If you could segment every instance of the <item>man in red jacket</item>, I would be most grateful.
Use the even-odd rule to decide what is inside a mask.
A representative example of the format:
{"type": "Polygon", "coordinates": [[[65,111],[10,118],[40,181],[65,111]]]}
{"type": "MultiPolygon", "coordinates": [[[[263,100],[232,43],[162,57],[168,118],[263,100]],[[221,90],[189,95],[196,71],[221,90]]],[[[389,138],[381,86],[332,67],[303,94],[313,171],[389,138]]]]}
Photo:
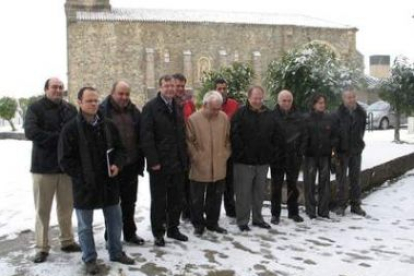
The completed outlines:
{"type": "MultiPolygon", "coordinates": [[[[227,163],[226,188],[224,192],[224,205],[227,216],[235,218],[236,214],[234,194],[233,171],[233,162],[231,156],[227,163]]],[[[215,90],[221,93],[223,97],[222,111],[227,115],[230,122],[232,117],[235,114],[239,107],[239,103],[235,100],[228,97],[227,92],[227,84],[226,80],[220,78],[215,80],[215,90]]]]}

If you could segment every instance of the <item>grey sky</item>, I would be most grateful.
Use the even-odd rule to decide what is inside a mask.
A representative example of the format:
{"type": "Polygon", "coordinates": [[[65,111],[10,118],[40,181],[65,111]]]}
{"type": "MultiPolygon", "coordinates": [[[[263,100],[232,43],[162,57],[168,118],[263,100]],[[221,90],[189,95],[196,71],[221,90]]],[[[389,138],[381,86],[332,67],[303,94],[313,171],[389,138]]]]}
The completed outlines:
{"type": "MultiPolygon", "coordinates": [[[[401,54],[414,59],[414,1],[403,0],[385,1],[372,1],[354,0],[342,1],[314,0],[310,1],[302,0],[274,1],[265,0],[245,1],[227,1],[219,0],[199,1],[177,0],[173,1],[159,0],[144,1],[128,0],[111,0],[112,7],[188,9],[261,12],[303,14],[357,27],[359,31],[357,35],[357,48],[367,59],[369,55],[378,54],[390,54],[392,58],[401,54]]],[[[42,89],[45,79],[51,76],[58,76],[66,82],[67,76],[66,57],[66,31],[64,9],[64,0],[14,0],[12,1],[3,1],[0,11],[0,32],[1,36],[0,67],[0,95],[25,96],[42,93],[42,89]]]]}

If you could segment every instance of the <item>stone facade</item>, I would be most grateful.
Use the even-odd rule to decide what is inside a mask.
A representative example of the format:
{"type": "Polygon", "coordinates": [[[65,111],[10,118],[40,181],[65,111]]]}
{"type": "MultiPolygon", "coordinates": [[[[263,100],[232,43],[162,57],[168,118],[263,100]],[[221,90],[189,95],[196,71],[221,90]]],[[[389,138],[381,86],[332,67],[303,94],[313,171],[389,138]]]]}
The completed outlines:
{"type": "MultiPolygon", "coordinates": [[[[234,61],[249,62],[257,73],[255,83],[261,84],[270,61],[281,56],[285,50],[316,40],[329,45],[344,59],[354,59],[358,57],[355,38],[357,29],[351,27],[337,28],[240,23],[200,22],[160,22],[148,20],[118,20],[87,16],[91,9],[89,4],[81,13],[67,9],[68,23],[68,56],[69,96],[72,100],[80,87],[86,84],[94,85],[104,94],[108,93],[113,82],[120,79],[128,81],[132,87],[132,98],[140,106],[157,91],[157,79],[163,74],[181,72],[188,77],[188,89],[197,89],[202,83],[202,72],[230,64],[234,61]]],[[[110,9],[109,1],[98,1],[102,7],[102,2],[106,2],[105,7],[110,9]]],[[[70,6],[70,0],[65,6],[70,6]]]]}

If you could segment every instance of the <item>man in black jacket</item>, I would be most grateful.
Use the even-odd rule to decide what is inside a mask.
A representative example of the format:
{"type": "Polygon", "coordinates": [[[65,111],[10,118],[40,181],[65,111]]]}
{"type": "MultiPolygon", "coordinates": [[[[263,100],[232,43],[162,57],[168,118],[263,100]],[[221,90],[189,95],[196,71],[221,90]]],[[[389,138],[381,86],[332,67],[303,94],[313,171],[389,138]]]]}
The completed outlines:
{"type": "Polygon", "coordinates": [[[108,235],[107,247],[111,261],[127,264],[133,264],[134,260],[128,257],[122,250],[121,238],[122,226],[121,210],[119,204],[119,186],[117,176],[125,161],[125,153],[118,130],[112,122],[98,114],[99,101],[97,91],[91,87],[83,87],[78,94],[78,102],[81,112],[75,119],[66,124],[60,136],[59,147],[59,163],[63,170],[72,177],[75,210],[78,220],[78,233],[82,251],[82,259],[85,263],[87,272],[91,274],[100,273],[96,262],[97,256],[93,235],[93,215],[94,209],[102,209],[104,214],[106,229],[108,235]]]}
{"type": "Polygon", "coordinates": [[[134,104],[130,101],[130,88],[129,84],[123,81],[119,81],[113,84],[111,93],[102,103],[100,106],[101,113],[114,122],[118,129],[124,146],[126,150],[127,156],[125,164],[118,177],[119,180],[124,240],[133,244],[140,245],[144,244],[144,240],[136,234],[137,228],[134,220],[135,208],[135,204],[137,200],[138,182],[138,174],[143,175],[144,160],[143,155],[139,147],[140,143],[140,135],[141,113],[134,104]]]}
{"type": "Polygon", "coordinates": [[[271,228],[269,224],[265,222],[261,213],[264,197],[268,169],[270,164],[276,164],[280,162],[281,144],[281,134],[275,119],[272,113],[267,107],[263,105],[264,93],[264,89],[259,86],[254,86],[248,90],[248,99],[246,105],[238,110],[233,117],[231,123],[231,141],[234,164],[234,177],[236,201],[236,215],[238,227],[242,231],[250,231],[248,224],[250,219],[250,213],[252,213],[253,226],[267,229],[271,228]]]}
{"type": "Polygon", "coordinates": [[[59,239],[61,244],[62,251],[67,252],[81,251],[79,245],[74,242],[71,219],[73,209],[72,184],[69,176],[63,173],[58,164],[58,153],[57,148],[59,135],[64,124],[74,117],[75,117],[77,112],[75,107],[63,100],[63,82],[56,78],[51,78],[46,81],[44,88],[45,96],[36,102],[29,106],[24,123],[25,134],[27,138],[33,142],[31,171],[33,175],[33,185],[36,216],[35,235],[37,252],[34,259],[34,263],[40,263],[46,261],[49,252],[48,235],[49,222],[52,204],[54,196],[56,195],[57,207],[57,213],[60,231],[59,239]]]}
{"type": "Polygon", "coordinates": [[[281,211],[282,195],[282,189],[286,174],[287,192],[287,197],[288,217],[296,222],[303,222],[303,218],[299,214],[298,203],[299,191],[296,185],[302,161],[304,150],[304,121],[302,115],[297,111],[293,105],[293,96],[291,92],[287,90],[282,90],[278,95],[278,103],[273,113],[283,133],[283,146],[284,152],[282,160],[278,166],[271,166],[272,185],[271,202],[271,210],[272,216],[271,223],[275,224],[279,224],[281,211]]]}
{"type": "Polygon", "coordinates": [[[173,78],[169,75],[165,75],[160,78],[159,82],[160,92],[144,106],[142,111],[141,144],[145,156],[147,161],[147,166],[150,176],[151,204],[151,216],[152,232],[155,238],[155,246],[165,246],[164,234],[167,226],[167,236],[180,241],[186,241],[189,239],[178,230],[180,214],[182,209],[184,196],[184,183],[185,171],[187,168],[187,154],[186,149],[185,126],[181,108],[177,104],[175,100],[175,90],[173,78]]]}
{"type": "Polygon", "coordinates": [[[364,137],[367,116],[365,110],[357,103],[354,88],[346,88],[342,94],[342,103],[339,107],[335,115],[335,122],[338,128],[338,143],[336,147],[336,157],[338,161],[337,168],[337,206],[335,212],[339,215],[344,215],[347,203],[346,193],[347,171],[349,168],[349,199],[351,207],[351,212],[365,217],[366,213],[361,207],[361,191],[360,182],[361,160],[362,152],[365,146],[364,137]]]}

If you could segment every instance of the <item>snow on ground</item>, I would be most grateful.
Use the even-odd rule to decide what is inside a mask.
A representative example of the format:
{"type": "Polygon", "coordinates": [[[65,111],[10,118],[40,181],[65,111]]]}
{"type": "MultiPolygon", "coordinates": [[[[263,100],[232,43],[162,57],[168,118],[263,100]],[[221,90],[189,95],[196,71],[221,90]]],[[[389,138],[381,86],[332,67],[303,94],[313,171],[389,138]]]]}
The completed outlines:
{"type": "MultiPolygon", "coordinates": [[[[301,224],[295,224],[286,218],[286,210],[283,210],[281,224],[270,230],[254,229],[248,234],[240,233],[234,221],[222,215],[220,224],[229,230],[229,234],[223,235],[215,234],[207,231],[201,239],[194,236],[192,225],[183,222],[181,228],[191,239],[186,243],[181,243],[167,239],[167,246],[163,248],[153,247],[149,218],[149,187],[147,177],[140,179],[140,184],[136,220],[139,228],[138,232],[147,242],[143,247],[125,246],[125,251],[137,260],[137,264],[129,267],[109,262],[103,239],[103,217],[100,211],[95,211],[95,239],[99,256],[105,275],[201,275],[216,276],[239,275],[245,276],[256,275],[316,275],[320,276],[345,275],[377,275],[407,275],[408,271],[414,268],[414,238],[412,234],[414,227],[414,204],[410,197],[414,192],[414,170],[395,183],[386,183],[377,191],[368,196],[364,201],[364,206],[370,217],[364,218],[352,216],[348,213],[344,218],[333,215],[331,220],[307,220],[301,224]]],[[[0,140],[0,163],[1,186],[0,201],[0,271],[1,276],[18,275],[42,276],[55,275],[68,276],[83,275],[82,264],[79,253],[66,254],[59,251],[56,212],[52,212],[50,237],[52,246],[48,262],[34,266],[31,260],[35,252],[33,239],[34,217],[31,177],[29,172],[31,143],[26,141],[0,140]]],[[[366,135],[368,157],[364,156],[364,167],[369,167],[413,151],[414,145],[399,145],[392,143],[392,131],[376,131],[366,135]]],[[[270,210],[266,205],[263,210],[266,220],[270,220],[270,210]]],[[[414,140],[413,136],[403,134],[403,140],[414,140]]],[[[76,219],[73,215],[73,221],[76,231],[76,219]]]]}

